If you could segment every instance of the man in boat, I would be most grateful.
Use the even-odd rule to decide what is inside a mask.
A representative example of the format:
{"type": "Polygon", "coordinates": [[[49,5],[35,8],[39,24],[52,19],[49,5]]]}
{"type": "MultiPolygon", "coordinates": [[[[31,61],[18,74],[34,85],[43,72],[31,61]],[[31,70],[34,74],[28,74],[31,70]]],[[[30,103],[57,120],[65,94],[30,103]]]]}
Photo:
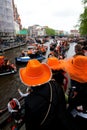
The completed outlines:
{"type": "Polygon", "coordinates": [[[20,123],[21,119],[21,105],[17,98],[10,98],[8,104],[7,103],[8,111],[12,114],[13,120],[14,118],[16,123],[20,123]]]}
{"type": "Polygon", "coordinates": [[[69,89],[68,99],[68,103],[69,105],[67,109],[68,113],[70,117],[70,120],[72,117],[73,124],[77,126],[78,130],[83,130],[87,129],[87,57],[82,55],[77,55],[79,56],[76,56],[69,60],[63,63],[64,70],[69,74],[71,82],[71,85],[69,89]]]}

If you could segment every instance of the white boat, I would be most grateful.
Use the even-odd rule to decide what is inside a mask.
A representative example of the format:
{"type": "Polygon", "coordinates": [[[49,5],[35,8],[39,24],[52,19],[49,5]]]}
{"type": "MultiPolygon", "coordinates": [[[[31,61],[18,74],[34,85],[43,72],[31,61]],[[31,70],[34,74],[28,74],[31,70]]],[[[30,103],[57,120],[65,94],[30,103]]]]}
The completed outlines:
{"type": "Polygon", "coordinates": [[[44,60],[45,58],[46,57],[42,55],[38,55],[36,56],[35,56],[32,58],[28,56],[24,56],[16,57],[15,59],[16,63],[26,63],[30,60],[32,59],[36,59],[40,61],[44,60]]]}

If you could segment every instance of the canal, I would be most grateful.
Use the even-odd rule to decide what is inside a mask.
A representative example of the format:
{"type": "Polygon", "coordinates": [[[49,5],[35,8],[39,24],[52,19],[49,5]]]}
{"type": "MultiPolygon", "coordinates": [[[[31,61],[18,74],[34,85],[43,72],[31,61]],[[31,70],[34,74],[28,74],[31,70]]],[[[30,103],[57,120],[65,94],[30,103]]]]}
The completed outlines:
{"type": "MultiPolygon", "coordinates": [[[[12,75],[8,75],[0,77],[0,109],[2,109],[6,107],[9,99],[11,97],[15,97],[19,98],[20,95],[19,94],[17,90],[18,90],[19,87],[24,93],[26,88],[21,82],[19,76],[19,71],[20,67],[24,67],[26,65],[17,65],[17,69],[18,69],[17,73],[12,75]]],[[[19,56],[21,51],[24,49],[26,49],[27,46],[26,45],[16,48],[14,48],[14,49],[3,52],[3,55],[9,59],[10,59],[11,63],[15,63],[15,57],[19,56]]],[[[74,53],[74,45],[77,43],[71,43],[70,46],[70,48],[66,54],[67,57],[71,57],[74,53]]],[[[46,54],[46,58],[49,51],[49,43],[47,43],[48,49],[47,53],[46,54]]]]}

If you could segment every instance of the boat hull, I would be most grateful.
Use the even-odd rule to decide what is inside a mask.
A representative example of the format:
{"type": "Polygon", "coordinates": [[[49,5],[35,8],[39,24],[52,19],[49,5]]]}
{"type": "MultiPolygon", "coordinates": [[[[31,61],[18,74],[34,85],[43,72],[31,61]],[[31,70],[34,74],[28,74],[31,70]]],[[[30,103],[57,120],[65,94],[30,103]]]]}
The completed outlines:
{"type": "Polygon", "coordinates": [[[3,76],[13,74],[17,72],[18,71],[13,70],[12,71],[2,72],[1,71],[0,76],[3,76]]]}
{"type": "Polygon", "coordinates": [[[16,63],[27,63],[28,61],[32,59],[36,59],[40,61],[44,60],[46,58],[43,56],[38,56],[33,58],[27,57],[16,57],[15,59],[16,63]]]}

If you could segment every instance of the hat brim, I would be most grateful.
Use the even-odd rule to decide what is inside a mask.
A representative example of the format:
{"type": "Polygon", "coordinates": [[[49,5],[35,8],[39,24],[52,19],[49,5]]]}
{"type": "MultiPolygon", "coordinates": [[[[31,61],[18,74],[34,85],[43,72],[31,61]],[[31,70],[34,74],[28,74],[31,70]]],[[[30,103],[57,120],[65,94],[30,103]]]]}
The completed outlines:
{"type": "Polygon", "coordinates": [[[71,79],[81,83],[83,83],[87,82],[87,71],[85,70],[84,69],[84,64],[82,69],[75,66],[74,66],[72,62],[73,58],[69,60],[65,62],[64,61],[64,65],[63,63],[65,71],[68,73],[71,79]]]}
{"type": "Polygon", "coordinates": [[[28,75],[26,75],[26,67],[22,68],[20,68],[19,72],[20,78],[23,83],[28,86],[33,86],[33,87],[41,85],[46,83],[50,81],[52,77],[52,73],[51,70],[47,64],[43,63],[42,64],[44,70],[42,74],[41,75],[37,75],[37,77],[32,77],[28,75]]]}

